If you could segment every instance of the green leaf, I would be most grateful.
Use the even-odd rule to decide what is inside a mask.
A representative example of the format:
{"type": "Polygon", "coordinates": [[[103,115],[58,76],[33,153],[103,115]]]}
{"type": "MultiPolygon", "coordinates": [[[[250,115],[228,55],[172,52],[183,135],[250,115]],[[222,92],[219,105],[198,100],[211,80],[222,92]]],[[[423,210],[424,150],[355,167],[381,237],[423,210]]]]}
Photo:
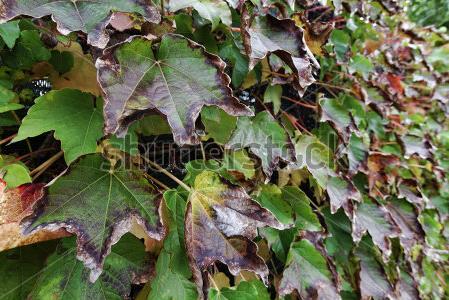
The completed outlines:
{"type": "Polygon", "coordinates": [[[267,112],[264,111],[257,114],[254,118],[244,117],[238,119],[237,126],[230,140],[226,145],[226,148],[237,150],[248,146],[252,153],[258,156],[261,160],[263,170],[267,177],[270,177],[281,159],[287,162],[291,162],[294,158],[294,153],[290,138],[282,126],[267,112]]]}
{"type": "Polygon", "coordinates": [[[25,183],[30,183],[32,180],[29,174],[29,170],[24,164],[19,161],[16,161],[14,157],[10,156],[0,155],[0,174],[3,173],[2,179],[6,182],[8,188],[14,188],[19,186],[25,183]]]}
{"type": "Polygon", "coordinates": [[[140,283],[150,276],[149,255],[144,250],[144,245],[135,237],[129,233],[121,238],[119,242],[113,246],[105,262],[103,274],[93,283],[89,282],[88,269],[84,268],[83,263],[76,258],[76,247],[74,238],[63,239],[61,247],[58,247],[57,251],[48,258],[46,266],[43,270],[30,294],[30,298],[35,299],[119,299],[128,298],[131,292],[131,283],[140,283]]]}
{"type": "Polygon", "coordinates": [[[229,173],[233,174],[238,173],[242,174],[246,180],[254,178],[255,174],[255,167],[254,163],[248,155],[245,149],[235,151],[226,151],[224,156],[223,163],[223,168],[229,173]]]}
{"type": "Polygon", "coordinates": [[[96,101],[92,95],[75,90],[67,89],[50,92],[36,99],[35,104],[30,108],[19,129],[18,135],[14,138],[12,142],[20,141],[29,137],[33,137],[49,131],[54,130],[55,138],[61,141],[61,146],[64,151],[67,164],[69,164],[82,155],[96,152],[97,142],[103,135],[102,127],[103,121],[101,111],[102,101],[96,101]]]}
{"type": "Polygon", "coordinates": [[[312,243],[304,239],[300,241],[292,244],[289,252],[286,264],[287,266],[283,273],[279,288],[280,295],[286,295],[291,293],[295,290],[298,291],[302,298],[309,298],[316,293],[318,297],[322,294],[329,298],[340,299],[333,281],[332,275],[328,268],[327,263],[325,259],[312,243]]]}
{"type": "Polygon", "coordinates": [[[11,102],[18,96],[14,92],[7,88],[2,85],[0,85],[0,113],[2,113],[23,108],[22,104],[11,102]]]}
{"type": "Polygon", "coordinates": [[[208,299],[221,300],[251,300],[255,299],[260,300],[270,300],[270,295],[265,287],[262,282],[254,280],[250,281],[242,281],[237,287],[233,288],[222,288],[221,290],[211,289],[209,291],[209,295],[208,299]]]}
{"type": "Polygon", "coordinates": [[[208,137],[213,138],[215,142],[222,144],[226,144],[235,128],[237,122],[237,118],[226,113],[226,112],[219,108],[211,106],[212,107],[204,107],[201,111],[201,120],[205,127],[208,137]]]}
{"type": "Polygon", "coordinates": [[[276,115],[279,112],[281,104],[282,89],[281,85],[268,85],[264,93],[264,94],[263,98],[265,103],[273,103],[273,110],[276,115]]]}
{"type": "Polygon", "coordinates": [[[160,23],[161,17],[157,9],[148,3],[136,0],[98,0],[94,2],[90,1],[70,0],[49,1],[47,0],[37,0],[30,3],[28,0],[10,0],[6,6],[0,18],[0,21],[8,21],[20,15],[26,15],[38,18],[51,15],[53,20],[57,23],[57,28],[62,34],[66,35],[71,32],[78,31],[82,31],[88,34],[88,42],[92,45],[103,49],[109,41],[109,37],[106,28],[110,21],[110,16],[112,11],[138,13],[142,15],[147,22],[160,23]]]}
{"type": "Polygon", "coordinates": [[[53,66],[55,70],[61,74],[63,74],[69,71],[70,71],[74,64],[74,57],[72,53],[67,51],[63,51],[61,52],[57,50],[52,50],[51,53],[51,58],[49,59],[49,63],[53,66]]]}
{"type": "Polygon", "coordinates": [[[350,55],[351,38],[350,37],[345,31],[336,29],[338,30],[333,30],[330,36],[330,41],[333,45],[336,56],[338,62],[346,62],[348,59],[350,55]]]}
{"type": "Polygon", "coordinates": [[[101,273],[105,257],[111,248],[112,243],[130,230],[133,217],[150,237],[157,239],[162,239],[162,225],[158,214],[159,198],[140,170],[129,170],[119,163],[114,167],[99,154],[92,154],[84,157],[72,165],[67,173],[60,177],[49,187],[45,197],[41,201],[38,209],[29,217],[25,221],[24,227],[27,233],[31,233],[43,228],[65,228],[78,235],[78,256],[91,271],[91,279],[96,279],[101,273]]]}
{"type": "Polygon", "coordinates": [[[349,169],[354,175],[360,168],[365,169],[366,167],[369,149],[362,138],[357,136],[356,134],[352,133],[349,141],[348,150],[349,169]]]}
{"type": "Polygon", "coordinates": [[[15,21],[11,21],[6,23],[0,24],[0,35],[7,46],[11,49],[13,48],[17,39],[19,38],[20,34],[19,21],[17,20],[15,21]]]}
{"type": "Polygon", "coordinates": [[[219,53],[220,57],[224,59],[227,63],[231,63],[233,67],[232,70],[232,76],[231,74],[232,80],[231,82],[235,89],[236,88],[240,87],[246,77],[248,73],[248,61],[247,57],[242,54],[239,49],[233,42],[229,42],[220,48],[219,53]]]}
{"type": "Polygon", "coordinates": [[[271,184],[263,185],[260,191],[255,200],[263,207],[270,211],[282,224],[288,225],[293,223],[293,212],[291,207],[288,202],[282,199],[282,191],[278,186],[271,184]]]}
{"type": "Polygon", "coordinates": [[[21,247],[1,252],[0,253],[0,279],[2,283],[0,285],[0,292],[3,300],[23,300],[28,299],[28,295],[34,286],[40,272],[44,266],[47,256],[54,250],[55,246],[54,241],[50,241],[21,247]]]}
{"type": "Polygon", "coordinates": [[[367,80],[370,73],[374,71],[374,67],[370,60],[364,56],[359,54],[358,54],[352,58],[349,67],[350,72],[356,72],[363,76],[364,79],[367,80]]]}
{"type": "Polygon", "coordinates": [[[15,46],[11,51],[7,51],[2,53],[2,58],[6,65],[12,68],[17,69],[30,69],[35,62],[45,61],[50,59],[51,55],[50,51],[46,48],[44,44],[41,40],[38,31],[34,30],[25,30],[20,33],[20,36],[15,46]]]}
{"type": "Polygon", "coordinates": [[[266,239],[269,246],[274,253],[277,259],[285,263],[291,244],[294,240],[298,233],[298,228],[292,228],[284,230],[280,230],[268,227],[264,228],[260,228],[259,231],[260,235],[266,239]]]}
{"type": "Polygon", "coordinates": [[[231,16],[231,12],[226,2],[218,0],[178,0],[170,2],[169,10],[173,12],[189,7],[193,7],[198,13],[202,17],[212,22],[212,31],[218,26],[220,19],[224,25],[231,26],[232,21],[231,16]]]}
{"type": "Polygon", "coordinates": [[[195,131],[195,122],[203,106],[218,106],[231,115],[252,115],[251,111],[234,97],[229,86],[230,79],[224,72],[225,63],[216,56],[208,53],[199,45],[178,35],[165,35],[162,39],[158,50],[153,52],[150,41],[142,37],[135,37],[111,48],[101,57],[97,59],[98,79],[105,95],[105,104],[104,108],[106,133],[116,133],[119,137],[123,136],[131,122],[138,116],[146,114],[155,109],[166,116],[172,129],[175,141],[179,144],[190,144],[200,142],[195,131]]]}
{"type": "Polygon", "coordinates": [[[136,131],[136,132],[145,136],[168,134],[172,133],[171,132],[170,127],[166,119],[159,115],[148,115],[143,118],[137,122],[136,131]]]}
{"type": "Polygon", "coordinates": [[[282,196],[285,201],[289,203],[295,215],[295,226],[298,230],[317,231],[321,231],[322,227],[320,223],[316,214],[312,210],[310,206],[311,201],[307,195],[301,190],[297,187],[291,186],[287,186],[282,188],[282,196]]]}

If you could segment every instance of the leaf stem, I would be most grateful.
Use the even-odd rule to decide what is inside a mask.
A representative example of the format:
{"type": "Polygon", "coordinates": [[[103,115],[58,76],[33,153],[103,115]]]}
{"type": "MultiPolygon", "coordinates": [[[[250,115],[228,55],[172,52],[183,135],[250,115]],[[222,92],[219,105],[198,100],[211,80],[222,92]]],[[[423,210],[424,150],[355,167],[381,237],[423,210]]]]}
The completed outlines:
{"type": "Polygon", "coordinates": [[[175,176],[163,168],[158,164],[152,161],[145,157],[141,156],[145,161],[146,162],[171,179],[177,183],[186,190],[190,192],[193,190],[187,185],[175,176]]]}
{"type": "Polygon", "coordinates": [[[36,168],[30,172],[30,176],[36,175],[33,177],[33,181],[37,178],[54,163],[62,156],[63,156],[64,152],[63,151],[59,151],[59,152],[40,165],[36,168]]]}
{"type": "Polygon", "coordinates": [[[200,140],[200,145],[202,156],[203,161],[206,161],[206,155],[203,144],[200,140]]]}
{"type": "Polygon", "coordinates": [[[169,190],[170,188],[154,177],[150,175],[145,173],[146,178],[147,177],[152,181],[161,187],[166,190],[169,190]]]}

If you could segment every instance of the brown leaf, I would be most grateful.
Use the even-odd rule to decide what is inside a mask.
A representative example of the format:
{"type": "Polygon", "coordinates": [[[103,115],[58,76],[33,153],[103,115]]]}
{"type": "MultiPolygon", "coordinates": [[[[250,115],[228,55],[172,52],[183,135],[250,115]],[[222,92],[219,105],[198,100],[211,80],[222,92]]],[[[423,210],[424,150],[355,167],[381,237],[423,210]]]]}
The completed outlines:
{"type": "Polygon", "coordinates": [[[168,121],[173,133],[175,141],[179,144],[193,144],[198,143],[199,139],[195,131],[195,122],[201,110],[204,105],[216,105],[232,116],[253,115],[252,111],[235,98],[229,85],[231,79],[224,73],[225,63],[217,56],[209,53],[200,45],[179,35],[168,34],[163,36],[157,51],[153,52],[151,41],[143,37],[133,37],[124,42],[107,49],[102,57],[97,60],[98,79],[105,96],[104,112],[105,118],[105,134],[114,133],[121,137],[125,134],[129,125],[141,116],[155,110],[167,116],[168,121]]]}
{"type": "Polygon", "coordinates": [[[318,63],[305,43],[303,30],[297,26],[293,20],[287,19],[278,19],[270,15],[262,16],[251,18],[245,7],[242,12],[241,29],[241,33],[245,50],[250,59],[249,68],[252,69],[255,65],[269,54],[274,53],[284,61],[293,71],[296,77],[293,83],[302,96],[307,87],[315,81],[313,74],[314,68],[320,68],[318,63]]]}
{"type": "Polygon", "coordinates": [[[31,235],[25,236],[22,233],[20,222],[24,217],[29,216],[32,212],[32,207],[36,201],[44,195],[44,188],[43,184],[25,184],[13,189],[6,189],[6,183],[0,179],[0,237],[0,251],[2,251],[20,246],[63,237],[70,235],[64,230],[60,230],[53,232],[45,230],[41,230],[31,235]]]}
{"type": "Polygon", "coordinates": [[[385,197],[384,192],[380,189],[383,187],[387,187],[389,182],[393,179],[393,172],[394,168],[399,165],[399,158],[394,155],[376,152],[377,153],[370,153],[368,157],[368,174],[369,192],[371,196],[378,196],[385,197]],[[388,168],[392,171],[389,173],[388,168]]]}
{"type": "Polygon", "coordinates": [[[251,240],[257,236],[257,227],[269,226],[279,229],[285,228],[272,214],[250,198],[243,188],[231,185],[222,181],[218,175],[210,171],[204,171],[196,177],[193,190],[190,195],[185,218],[185,229],[186,245],[191,267],[200,295],[205,286],[204,282],[207,278],[206,268],[219,261],[227,265],[232,275],[236,276],[243,270],[253,271],[267,283],[268,269],[263,260],[257,253],[257,245],[251,240]]]}

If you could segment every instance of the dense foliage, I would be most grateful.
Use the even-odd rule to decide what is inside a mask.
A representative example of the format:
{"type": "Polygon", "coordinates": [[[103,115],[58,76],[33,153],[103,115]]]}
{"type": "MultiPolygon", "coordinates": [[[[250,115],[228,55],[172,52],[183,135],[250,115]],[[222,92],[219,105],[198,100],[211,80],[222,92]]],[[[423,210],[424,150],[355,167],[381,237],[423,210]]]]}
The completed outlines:
{"type": "Polygon", "coordinates": [[[247,0],[97,0],[0,0],[0,172],[1,176],[0,219],[0,298],[5,299],[344,299],[449,299],[449,132],[449,67],[448,2],[444,0],[423,1],[381,0],[247,0]]]}

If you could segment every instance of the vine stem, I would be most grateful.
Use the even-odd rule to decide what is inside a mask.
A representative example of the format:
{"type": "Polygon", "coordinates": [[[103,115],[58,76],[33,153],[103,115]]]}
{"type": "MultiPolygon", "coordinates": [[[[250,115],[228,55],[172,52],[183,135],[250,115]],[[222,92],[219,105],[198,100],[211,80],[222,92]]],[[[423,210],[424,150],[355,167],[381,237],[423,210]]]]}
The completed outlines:
{"type": "Polygon", "coordinates": [[[313,83],[324,86],[325,87],[334,88],[340,90],[345,91],[352,94],[355,94],[352,90],[335,85],[330,84],[319,81],[316,81],[313,83]]]}
{"type": "Polygon", "coordinates": [[[145,157],[141,156],[145,161],[146,162],[171,179],[177,183],[182,187],[189,192],[193,191],[192,190],[191,188],[175,176],[163,168],[158,164],[152,161],[145,157]]]}
{"type": "Polygon", "coordinates": [[[304,107],[310,108],[316,110],[318,106],[310,104],[306,103],[305,102],[290,98],[290,97],[285,96],[281,96],[282,99],[285,99],[289,101],[304,107]]]}
{"type": "Polygon", "coordinates": [[[145,174],[145,176],[149,178],[152,181],[161,187],[166,190],[169,190],[170,188],[154,177],[148,174],[145,174]]]}
{"type": "Polygon", "coordinates": [[[30,172],[30,176],[36,175],[33,177],[33,181],[34,180],[38,177],[54,163],[61,157],[62,157],[64,153],[63,151],[59,151],[59,152],[40,165],[30,172]]]}
{"type": "Polygon", "coordinates": [[[0,141],[0,145],[2,145],[8,142],[13,139],[18,135],[16,134],[14,134],[0,141]]]}

